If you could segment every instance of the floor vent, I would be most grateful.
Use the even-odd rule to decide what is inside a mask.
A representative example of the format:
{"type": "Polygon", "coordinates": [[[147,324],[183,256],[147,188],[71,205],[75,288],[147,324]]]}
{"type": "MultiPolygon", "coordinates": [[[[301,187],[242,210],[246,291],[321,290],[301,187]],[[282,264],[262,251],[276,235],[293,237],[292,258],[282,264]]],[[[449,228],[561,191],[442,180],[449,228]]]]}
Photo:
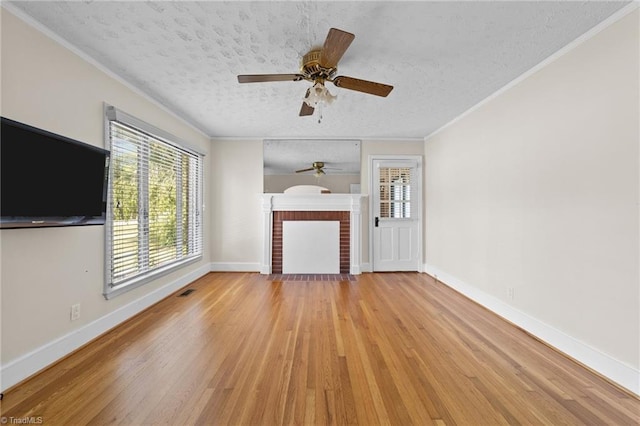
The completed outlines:
{"type": "Polygon", "coordinates": [[[178,295],[178,297],[185,297],[189,295],[196,290],[194,289],[188,289],[178,295]]]}

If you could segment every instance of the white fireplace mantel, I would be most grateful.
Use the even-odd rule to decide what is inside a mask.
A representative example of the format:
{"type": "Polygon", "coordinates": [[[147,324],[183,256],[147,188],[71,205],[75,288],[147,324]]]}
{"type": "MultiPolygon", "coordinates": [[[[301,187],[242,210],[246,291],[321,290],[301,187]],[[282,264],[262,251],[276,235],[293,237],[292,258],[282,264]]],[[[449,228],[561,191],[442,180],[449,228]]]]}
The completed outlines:
{"type": "Polygon", "coordinates": [[[270,274],[272,262],[272,228],[274,211],[350,211],[350,273],[356,275],[361,273],[361,194],[295,194],[267,193],[262,195],[263,219],[263,254],[261,268],[261,274],[270,274]]]}

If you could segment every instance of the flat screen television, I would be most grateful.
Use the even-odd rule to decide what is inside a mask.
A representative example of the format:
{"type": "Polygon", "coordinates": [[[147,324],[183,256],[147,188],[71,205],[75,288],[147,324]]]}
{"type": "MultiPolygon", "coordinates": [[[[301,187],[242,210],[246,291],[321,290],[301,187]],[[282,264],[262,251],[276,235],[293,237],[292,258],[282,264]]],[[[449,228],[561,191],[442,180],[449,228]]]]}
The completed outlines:
{"type": "Polygon", "coordinates": [[[88,225],[100,225],[105,224],[109,159],[109,151],[15,121],[1,117],[0,142],[0,229],[88,225]]]}

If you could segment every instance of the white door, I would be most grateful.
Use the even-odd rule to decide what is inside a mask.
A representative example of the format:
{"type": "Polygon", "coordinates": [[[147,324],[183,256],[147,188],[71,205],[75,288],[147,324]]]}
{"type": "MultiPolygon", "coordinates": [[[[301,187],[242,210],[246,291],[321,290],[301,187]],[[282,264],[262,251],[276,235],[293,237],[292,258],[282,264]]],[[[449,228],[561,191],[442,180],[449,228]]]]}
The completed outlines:
{"type": "Polygon", "coordinates": [[[372,271],[420,271],[421,240],[420,236],[421,188],[421,159],[412,157],[411,159],[372,159],[370,163],[372,172],[372,202],[371,209],[373,236],[372,271]]]}

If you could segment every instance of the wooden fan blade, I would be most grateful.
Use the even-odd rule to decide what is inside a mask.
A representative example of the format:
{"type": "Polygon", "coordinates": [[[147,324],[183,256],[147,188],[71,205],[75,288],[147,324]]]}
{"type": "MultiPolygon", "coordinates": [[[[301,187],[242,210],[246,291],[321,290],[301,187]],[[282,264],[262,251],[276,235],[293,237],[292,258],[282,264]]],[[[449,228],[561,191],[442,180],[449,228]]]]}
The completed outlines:
{"type": "Polygon", "coordinates": [[[389,85],[343,76],[338,76],[333,80],[334,86],[357,91],[378,96],[385,97],[392,91],[393,87],[389,85]]]}
{"type": "MultiPolygon", "coordinates": [[[[300,111],[299,116],[308,116],[313,115],[314,111],[314,108],[308,105],[307,103],[303,101],[300,111]]],[[[309,96],[310,90],[308,88],[305,97],[305,99],[309,96]]]]}
{"type": "Polygon", "coordinates": [[[313,115],[314,111],[314,109],[315,108],[311,107],[304,102],[303,101],[299,114],[299,116],[309,116],[313,115]]]}
{"type": "Polygon", "coordinates": [[[268,82],[291,81],[298,81],[303,79],[303,76],[300,74],[259,74],[257,75],[238,75],[237,77],[239,83],[245,83],[268,82]]]}
{"type": "Polygon", "coordinates": [[[355,37],[354,34],[349,33],[335,28],[331,28],[324,43],[320,57],[320,64],[326,68],[332,68],[336,67],[338,63],[348,48],[355,37]]]}
{"type": "Polygon", "coordinates": [[[316,170],[313,167],[311,168],[304,169],[300,170],[297,170],[296,173],[307,172],[307,171],[311,171],[316,170]]]}

